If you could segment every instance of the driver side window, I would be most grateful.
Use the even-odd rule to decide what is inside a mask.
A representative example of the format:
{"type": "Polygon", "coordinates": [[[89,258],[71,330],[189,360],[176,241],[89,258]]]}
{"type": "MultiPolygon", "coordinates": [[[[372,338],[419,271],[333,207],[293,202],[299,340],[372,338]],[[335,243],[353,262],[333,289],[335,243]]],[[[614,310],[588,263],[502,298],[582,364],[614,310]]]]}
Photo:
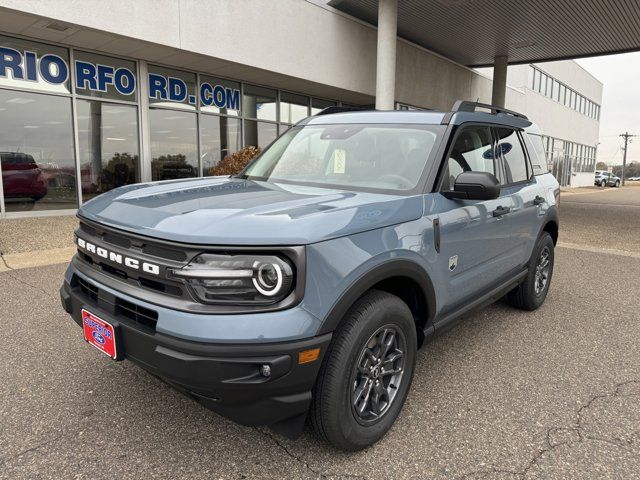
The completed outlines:
{"type": "Polygon", "coordinates": [[[490,127],[486,126],[469,126],[462,129],[459,133],[451,150],[441,175],[441,191],[450,191],[454,189],[454,184],[458,175],[465,171],[486,172],[495,175],[495,168],[492,136],[490,127]]]}

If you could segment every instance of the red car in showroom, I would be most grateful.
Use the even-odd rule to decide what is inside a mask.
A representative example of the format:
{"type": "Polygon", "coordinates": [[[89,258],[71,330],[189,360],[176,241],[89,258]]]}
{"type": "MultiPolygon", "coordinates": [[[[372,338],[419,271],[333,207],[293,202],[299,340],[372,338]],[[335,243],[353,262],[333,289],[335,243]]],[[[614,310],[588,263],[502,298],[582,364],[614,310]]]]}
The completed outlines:
{"type": "Polygon", "coordinates": [[[5,198],[30,198],[37,202],[47,194],[48,189],[42,171],[31,155],[23,153],[13,152],[0,152],[3,188],[5,198]]]}

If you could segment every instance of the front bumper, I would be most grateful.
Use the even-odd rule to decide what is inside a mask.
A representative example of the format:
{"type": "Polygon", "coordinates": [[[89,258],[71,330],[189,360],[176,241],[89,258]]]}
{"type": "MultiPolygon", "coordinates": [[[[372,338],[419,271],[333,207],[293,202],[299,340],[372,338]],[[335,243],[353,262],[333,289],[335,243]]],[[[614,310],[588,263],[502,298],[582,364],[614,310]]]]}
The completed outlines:
{"type": "Polygon", "coordinates": [[[251,426],[280,424],[292,418],[303,419],[310,405],[312,389],[324,354],[331,339],[331,334],[294,341],[269,343],[212,343],[184,339],[155,331],[152,325],[138,323],[128,315],[119,315],[117,295],[111,290],[99,288],[101,284],[95,284],[95,290],[87,290],[87,279],[83,278],[83,284],[78,283],[78,277],[74,275],[66,278],[60,290],[62,305],[78,325],[82,325],[81,310],[85,308],[107,321],[114,323],[119,331],[119,348],[124,358],[132,361],[195,399],[212,410],[241,424],[251,426]],[[320,356],[316,361],[298,365],[298,352],[320,347],[320,356]],[[266,377],[261,374],[262,365],[269,365],[270,376],[266,377]]]}

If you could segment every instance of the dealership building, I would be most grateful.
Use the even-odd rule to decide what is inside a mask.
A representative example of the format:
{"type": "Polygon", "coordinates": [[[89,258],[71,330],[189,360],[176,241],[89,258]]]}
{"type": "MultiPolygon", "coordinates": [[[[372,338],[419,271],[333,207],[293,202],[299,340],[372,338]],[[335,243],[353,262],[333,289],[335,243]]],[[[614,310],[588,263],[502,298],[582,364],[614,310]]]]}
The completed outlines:
{"type": "MultiPolygon", "coordinates": [[[[485,36],[495,29],[482,15],[497,17],[501,12],[471,12],[474,2],[459,0],[412,1],[292,0],[199,1],[195,0],[73,1],[0,0],[0,148],[1,164],[0,213],[3,218],[74,212],[78,205],[111,188],[135,182],[214,175],[221,159],[245,146],[264,147],[294,123],[331,105],[449,110],[457,99],[497,103],[526,114],[543,131],[549,166],[563,185],[577,186],[593,184],[603,85],[570,58],[632,49],[616,34],[608,34],[609,44],[597,47],[574,36],[570,48],[545,43],[557,29],[554,24],[537,24],[536,8],[544,9],[544,2],[532,1],[523,21],[531,26],[519,35],[505,36],[499,43],[485,36]],[[445,25],[455,17],[462,35],[445,25]]],[[[588,24],[596,14],[574,20],[588,24]]]]}

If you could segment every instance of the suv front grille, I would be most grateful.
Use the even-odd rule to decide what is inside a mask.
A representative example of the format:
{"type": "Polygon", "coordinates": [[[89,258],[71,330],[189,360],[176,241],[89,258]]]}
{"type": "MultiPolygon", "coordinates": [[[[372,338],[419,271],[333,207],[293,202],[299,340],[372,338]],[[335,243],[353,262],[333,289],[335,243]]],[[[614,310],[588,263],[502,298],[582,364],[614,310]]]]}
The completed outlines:
{"type": "Polygon", "coordinates": [[[108,293],[77,275],[74,275],[71,283],[72,288],[78,288],[87,299],[87,308],[97,307],[118,318],[124,317],[134,322],[137,327],[146,330],[155,331],[158,315],[157,311],[147,308],[114,295],[108,293]]]}

